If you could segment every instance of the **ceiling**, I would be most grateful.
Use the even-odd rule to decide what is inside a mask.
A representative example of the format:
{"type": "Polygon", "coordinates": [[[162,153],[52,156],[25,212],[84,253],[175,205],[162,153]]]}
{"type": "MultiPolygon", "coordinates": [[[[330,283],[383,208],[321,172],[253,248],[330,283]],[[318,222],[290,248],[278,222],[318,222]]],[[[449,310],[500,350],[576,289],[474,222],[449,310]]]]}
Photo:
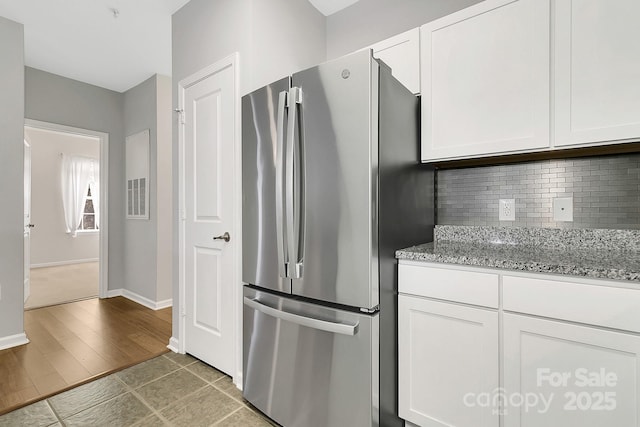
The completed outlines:
{"type": "Polygon", "coordinates": [[[0,16],[22,23],[25,30],[25,62],[28,66],[116,91],[123,92],[155,74],[171,75],[171,15],[190,0],[0,0],[0,16]],[[120,12],[114,17],[113,8],[120,12]]]}
{"type": "MultiPolygon", "coordinates": [[[[124,92],[155,74],[171,75],[171,15],[190,0],[0,0],[0,16],[22,23],[25,31],[25,62],[28,66],[119,92],[124,92]]],[[[308,0],[322,13],[327,16],[353,4],[359,0],[308,0]]]]}
{"type": "Polygon", "coordinates": [[[355,3],[360,0],[309,0],[318,10],[326,16],[331,15],[355,3]]]}

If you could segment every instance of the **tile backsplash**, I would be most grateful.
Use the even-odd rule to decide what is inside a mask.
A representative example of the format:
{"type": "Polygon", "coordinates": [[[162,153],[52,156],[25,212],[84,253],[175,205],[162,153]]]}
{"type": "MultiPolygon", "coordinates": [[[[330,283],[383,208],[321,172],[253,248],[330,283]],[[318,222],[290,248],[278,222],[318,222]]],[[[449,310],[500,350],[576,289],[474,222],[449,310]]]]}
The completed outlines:
{"type": "Polygon", "coordinates": [[[437,215],[436,223],[442,225],[513,226],[522,227],[640,229],[640,154],[622,155],[572,159],[548,160],[517,164],[460,169],[438,170],[436,178],[437,215]],[[554,197],[573,197],[573,222],[557,222],[553,220],[552,206],[554,197]],[[498,221],[498,199],[515,199],[516,221],[498,221]]]}

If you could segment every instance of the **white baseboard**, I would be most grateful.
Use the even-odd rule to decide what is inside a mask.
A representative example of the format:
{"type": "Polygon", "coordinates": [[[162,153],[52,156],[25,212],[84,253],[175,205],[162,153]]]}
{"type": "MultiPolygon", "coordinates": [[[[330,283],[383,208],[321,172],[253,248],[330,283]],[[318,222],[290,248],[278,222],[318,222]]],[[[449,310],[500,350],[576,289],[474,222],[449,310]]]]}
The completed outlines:
{"type": "Polygon", "coordinates": [[[99,258],[94,258],[90,259],[71,260],[54,262],[44,263],[30,264],[30,268],[34,269],[38,268],[42,268],[68,265],[86,263],[99,262],[99,258]]]}
{"type": "Polygon", "coordinates": [[[107,293],[107,297],[110,298],[120,296],[122,296],[144,306],[153,310],[158,310],[172,306],[172,299],[170,299],[159,301],[152,301],[152,300],[133,292],[126,289],[117,289],[113,290],[109,290],[107,293]]]}
{"type": "Polygon", "coordinates": [[[172,299],[166,299],[168,300],[164,300],[156,302],[156,306],[155,310],[158,310],[170,307],[172,307],[172,299]]]}
{"type": "Polygon", "coordinates": [[[22,334],[18,334],[0,338],[0,350],[2,350],[22,345],[30,343],[25,333],[20,333],[22,334]]]}
{"type": "Polygon", "coordinates": [[[238,389],[242,391],[243,389],[243,378],[242,373],[237,373],[236,376],[233,377],[233,382],[238,389]]]}
{"type": "Polygon", "coordinates": [[[117,289],[113,290],[108,290],[107,293],[107,298],[111,298],[121,296],[123,296],[123,289],[117,289]]]}
{"type": "Polygon", "coordinates": [[[168,346],[167,344],[167,348],[176,353],[177,353],[181,352],[179,350],[180,347],[179,342],[175,337],[171,337],[168,346]]]}

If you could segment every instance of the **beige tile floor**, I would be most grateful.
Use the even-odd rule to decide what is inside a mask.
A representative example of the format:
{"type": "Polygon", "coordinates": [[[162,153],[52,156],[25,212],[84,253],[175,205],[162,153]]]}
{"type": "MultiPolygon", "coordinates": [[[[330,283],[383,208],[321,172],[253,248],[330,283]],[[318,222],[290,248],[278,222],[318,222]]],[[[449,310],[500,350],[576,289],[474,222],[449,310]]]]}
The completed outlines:
{"type": "Polygon", "coordinates": [[[170,426],[269,427],[275,425],[257,411],[247,402],[228,376],[190,356],[168,353],[122,371],[54,396],[0,417],[0,427],[29,426],[141,426],[170,426]]]}

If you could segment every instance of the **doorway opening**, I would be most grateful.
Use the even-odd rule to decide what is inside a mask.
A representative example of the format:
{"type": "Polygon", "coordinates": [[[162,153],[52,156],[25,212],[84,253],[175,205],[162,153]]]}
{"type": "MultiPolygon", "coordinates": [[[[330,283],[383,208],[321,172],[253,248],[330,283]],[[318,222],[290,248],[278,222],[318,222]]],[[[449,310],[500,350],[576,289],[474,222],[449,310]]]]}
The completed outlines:
{"type": "Polygon", "coordinates": [[[33,120],[25,120],[25,127],[25,286],[25,310],[97,297],[103,298],[107,297],[108,247],[107,237],[108,221],[108,134],[104,133],[33,120]]]}

